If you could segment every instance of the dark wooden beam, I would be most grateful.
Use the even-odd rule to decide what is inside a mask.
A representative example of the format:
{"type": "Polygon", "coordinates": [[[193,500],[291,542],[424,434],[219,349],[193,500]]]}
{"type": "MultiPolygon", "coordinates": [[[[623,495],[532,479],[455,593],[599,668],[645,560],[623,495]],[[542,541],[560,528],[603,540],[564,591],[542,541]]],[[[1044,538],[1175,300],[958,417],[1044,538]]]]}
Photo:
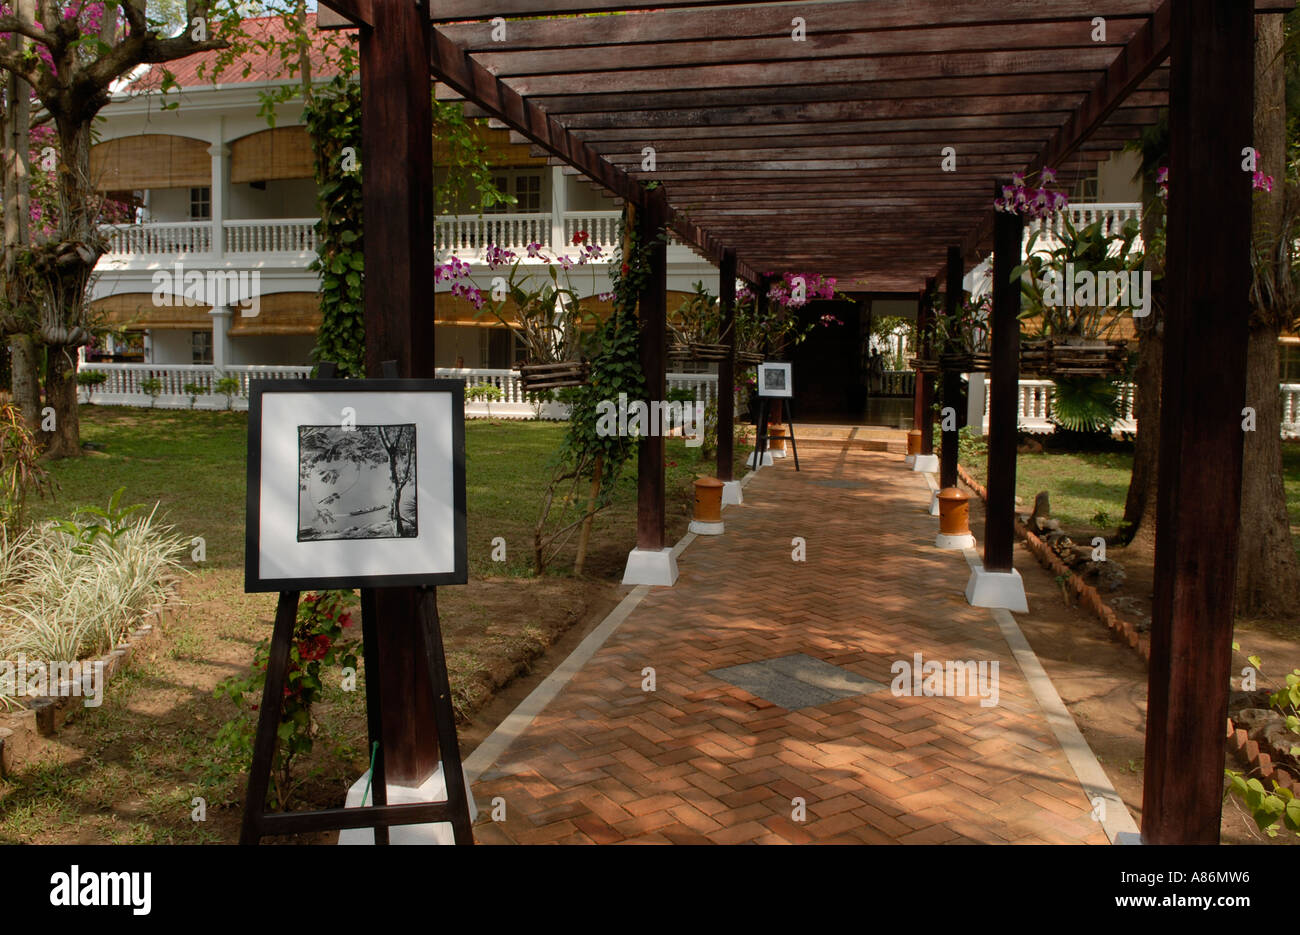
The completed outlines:
{"type": "MultiPolygon", "coordinates": [[[[434,254],[433,219],[432,116],[429,99],[427,10],[404,0],[372,0],[368,12],[370,27],[362,30],[360,40],[362,131],[365,286],[366,370],[369,377],[383,376],[385,361],[396,361],[400,377],[434,377],[434,331],[428,318],[434,283],[430,259],[434,254]]],[[[433,710],[434,689],[428,671],[420,614],[429,610],[415,588],[384,588],[375,590],[377,667],[383,711],[405,713],[403,718],[386,718],[382,741],[384,775],[389,782],[417,785],[432,775],[440,760],[433,710]]]]}
{"type": "Polygon", "coordinates": [[[734,376],[736,338],[735,325],[735,284],[737,276],[735,251],[731,248],[725,248],[722,255],[719,272],[719,296],[722,328],[729,351],[724,360],[718,362],[717,400],[717,427],[716,478],[723,481],[734,480],[733,462],[734,456],[734,376]]]}
{"type": "Polygon", "coordinates": [[[1253,139],[1254,23],[1248,7],[1208,0],[1181,0],[1171,8],[1170,192],[1166,268],[1168,312],[1165,319],[1154,602],[1151,634],[1142,823],[1145,844],[1211,844],[1219,842],[1239,525],[1248,324],[1251,312],[1252,175],[1241,170],[1241,149],[1253,139]],[[1213,204],[1214,222],[1208,226],[1197,220],[1213,204]]]}
{"type": "MultiPolygon", "coordinates": [[[[635,212],[639,242],[649,246],[649,272],[638,302],[640,329],[640,360],[645,383],[646,402],[665,400],[666,394],[667,327],[666,322],[666,246],[659,236],[667,221],[667,202],[660,190],[646,198],[643,206],[635,212]]],[[[665,441],[661,431],[642,437],[638,444],[638,470],[637,548],[649,550],[664,549],[665,511],[665,441]]]]}
{"type": "MultiPolygon", "coordinates": [[[[921,455],[933,455],[933,411],[935,380],[934,373],[922,372],[917,375],[918,392],[920,404],[918,427],[921,431],[921,455]]],[[[921,356],[932,359],[935,353],[934,348],[933,334],[935,311],[934,305],[935,291],[935,279],[930,277],[926,282],[918,307],[918,331],[921,337],[921,356]]]]}
{"type": "MultiPolygon", "coordinates": [[[[956,319],[963,297],[964,268],[960,246],[949,246],[947,256],[944,312],[950,322],[956,319]]],[[[940,482],[940,489],[957,487],[958,445],[958,432],[956,427],[941,432],[940,482]]],[[[961,386],[961,376],[958,372],[945,370],[943,374],[943,387],[942,392],[944,405],[956,408],[961,386]]],[[[980,378],[981,374],[973,374],[971,379],[980,378]]]]}
{"type": "Polygon", "coordinates": [[[347,29],[372,26],[374,22],[374,0],[319,0],[317,11],[317,28],[322,30],[347,29]]]}
{"type": "MultiPolygon", "coordinates": [[[[989,572],[1010,573],[1013,567],[1020,333],[1019,320],[1021,290],[1018,282],[1011,282],[1012,271],[1020,263],[1023,240],[1023,219],[1017,214],[997,212],[994,220],[995,242],[993,265],[993,292],[989,435],[987,490],[983,566],[989,572]]],[[[999,195],[1003,184],[1009,184],[1009,179],[996,185],[991,199],[999,195]]]]}

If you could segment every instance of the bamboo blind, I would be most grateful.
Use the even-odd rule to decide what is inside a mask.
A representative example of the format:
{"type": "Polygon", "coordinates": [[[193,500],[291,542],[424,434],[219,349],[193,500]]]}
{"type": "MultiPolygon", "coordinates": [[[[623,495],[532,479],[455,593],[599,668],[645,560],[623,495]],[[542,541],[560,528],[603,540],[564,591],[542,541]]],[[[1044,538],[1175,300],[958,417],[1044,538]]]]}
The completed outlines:
{"type": "Polygon", "coordinates": [[[91,153],[91,172],[99,191],[121,191],[209,186],[211,182],[211,158],[208,152],[209,144],[199,140],[178,136],[158,134],[144,134],[105,141],[93,147],[91,153]]]}
{"type": "Polygon", "coordinates": [[[230,145],[230,182],[234,184],[282,179],[314,179],[314,163],[310,138],[304,126],[286,126],[257,132],[233,141],[230,145]]]}

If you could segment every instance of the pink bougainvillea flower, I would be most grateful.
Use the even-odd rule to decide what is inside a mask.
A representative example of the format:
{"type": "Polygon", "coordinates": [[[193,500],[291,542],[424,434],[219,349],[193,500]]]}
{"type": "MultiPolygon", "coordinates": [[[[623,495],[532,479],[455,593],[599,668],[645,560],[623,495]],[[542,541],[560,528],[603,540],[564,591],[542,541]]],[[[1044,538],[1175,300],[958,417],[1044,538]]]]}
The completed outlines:
{"type": "Polygon", "coordinates": [[[1273,178],[1264,174],[1262,171],[1256,170],[1253,176],[1253,187],[1255,191],[1260,191],[1271,192],[1273,187],[1273,178]]]}

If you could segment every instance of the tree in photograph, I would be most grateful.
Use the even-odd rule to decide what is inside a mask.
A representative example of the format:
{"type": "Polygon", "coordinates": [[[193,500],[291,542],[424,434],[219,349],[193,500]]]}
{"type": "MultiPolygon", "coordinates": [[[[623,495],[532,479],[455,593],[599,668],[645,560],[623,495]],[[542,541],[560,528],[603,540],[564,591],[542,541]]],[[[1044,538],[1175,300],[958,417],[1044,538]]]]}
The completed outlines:
{"type": "Polygon", "coordinates": [[[377,426],[377,436],[387,458],[392,489],[392,502],[390,512],[396,537],[404,537],[412,533],[405,524],[401,511],[402,491],[412,479],[415,463],[415,427],[411,425],[377,426]]]}

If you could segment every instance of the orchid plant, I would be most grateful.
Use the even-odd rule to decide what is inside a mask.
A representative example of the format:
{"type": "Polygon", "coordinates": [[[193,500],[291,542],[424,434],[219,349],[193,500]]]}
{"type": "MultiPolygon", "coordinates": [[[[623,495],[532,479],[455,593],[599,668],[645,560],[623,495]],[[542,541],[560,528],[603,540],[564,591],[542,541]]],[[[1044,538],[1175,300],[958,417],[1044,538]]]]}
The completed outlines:
{"type": "Polygon", "coordinates": [[[772,282],[768,289],[766,314],[759,315],[757,294],[746,285],[737,290],[735,322],[737,350],[754,353],[762,352],[765,340],[771,348],[779,349],[789,344],[799,344],[817,326],[829,327],[844,324],[841,320],[829,313],[822,315],[816,324],[802,325],[796,312],[812,300],[831,300],[837,296],[835,279],[817,274],[785,273],[780,279],[772,282]]]}
{"type": "MultiPolygon", "coordinates": [[[[525,347],[528,363],[557,363],[585,358],[596,315],[582,307],[582,297],[570,282],[569,273],[576,267],[592,264],[604,256],[603,248],[591,242],[586,231],[577,231],[570,244],[578,249],[575,255],[548,256],[538,242],[529,243],[523,254],[491,244],[484,253],[484,263],[493,274],[508,267],[506,277],[494,276],[492,289],[485,291],[473,280],[471,264],[453,255],[435,267],[435,282],[449,282],[451,293],[475,306],[477,318],[490,313],[520,338],[525,347]],[[546,278],[536,277],[530,269],[521,265],[525,259],[540,259],[546,266],[546,278]]],[[[613,293],[596,294],[597,300],[608,301],[613,293]]]]}
{"type": "Polygon", "coordinates": [[[1037,174],[1037,185],[1026,184],[1026,173],[1014,173],[1010,185],[1003,186],[1001,196],[994,200],[995,210],[1019,214],[1032,219],[1044,219],[1052,216],[1068,206],[1068,197],[1062,192],[1053,190],[1048,187],[1056,182],[1057,175],[1056,170],[1044,167],[1037,174]]]}

